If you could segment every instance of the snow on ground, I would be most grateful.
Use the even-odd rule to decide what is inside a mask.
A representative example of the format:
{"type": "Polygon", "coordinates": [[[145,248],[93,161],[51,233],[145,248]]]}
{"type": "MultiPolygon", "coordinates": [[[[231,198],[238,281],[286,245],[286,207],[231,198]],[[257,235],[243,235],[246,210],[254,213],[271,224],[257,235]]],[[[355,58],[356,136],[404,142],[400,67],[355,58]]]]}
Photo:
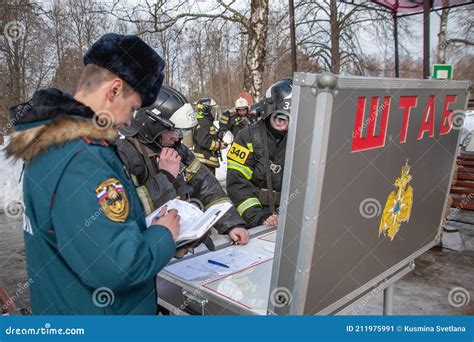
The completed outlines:
{"type": "Polygon", "coordinates": [[[10,159],[7,160],[3,150],[5,147],[9,137],[5,137],[5,144],[0,146],[0,210],[5,209],[8,204],[14,201],[15,202],[21,201],[22,195],[22,185],[19,181],[21,173],[23,163],[20,161],[15,162],[10,159]]]}
{"type": "MultiPolygon", "coordinates": [[[[228,143],[228,147],[226,149],[222,150],[221,151],[222,157],[222,161],[220,161],[220,167],[216,169],[216,177],[219,182],[225,191],[226,187],[225,181],[226,179],[227,165],[227,153],[233,140],[233,136],[231,132],[227,131],[223,138],[224,142],[228,143]]],[[[221,128],[220,127],[219,122],[220,121],[216,120],[213,122],[217,129],[221,128]]]]}
{"type": "Polygon", "coordinates": [[[226,174],[227,168],[227,153],[230,148],[230,146],[232,142],[232,134],[228,131],[223,138],[224,142],[228,143],[229,145],[228,146],[225,150],[221,150],[222,157],[223,161],[220,161],[220,166],[216,171],[216,177],[220,183],[225,185],[226,174]]]}

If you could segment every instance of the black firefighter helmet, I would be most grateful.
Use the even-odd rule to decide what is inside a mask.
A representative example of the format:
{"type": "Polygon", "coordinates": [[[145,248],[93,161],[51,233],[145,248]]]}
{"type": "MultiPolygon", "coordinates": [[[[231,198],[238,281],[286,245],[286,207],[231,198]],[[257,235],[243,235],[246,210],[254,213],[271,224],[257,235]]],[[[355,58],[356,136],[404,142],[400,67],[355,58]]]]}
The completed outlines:
{"type": "Polygon", "coordinates": [[[262,99],[260,111],[261,118],[264,120],[268,118],[272,115],[276,115],[281,114],[285,115],[290,116],[291,107],[292,89],[292,78],[285,78],[278,81],[269,87],[265,94],[265,97],[262,99]]]}
{"type": "Polygon", "coordinates": [[[125,136],[133,136],[138,134],[141,141],[146,144],[158,143],[157,139],[164,131],[171,130],[187,130],[191,129],[197,125],[197,120],[193,108],[184,95],[175,89],[165,85],[163,85],[156,100],[152,106],[139,109],[133,116],[131,127],[120,128],[120,133],[125,136]]]}
{"type": "Polygon", "coordinates": [[[200,99],[196,102],[196,106],[199,112],[200,112],[206,115],[211,115],[212,108],[216,106],[216,102],[213,99],[205,97],[200,99]]]}

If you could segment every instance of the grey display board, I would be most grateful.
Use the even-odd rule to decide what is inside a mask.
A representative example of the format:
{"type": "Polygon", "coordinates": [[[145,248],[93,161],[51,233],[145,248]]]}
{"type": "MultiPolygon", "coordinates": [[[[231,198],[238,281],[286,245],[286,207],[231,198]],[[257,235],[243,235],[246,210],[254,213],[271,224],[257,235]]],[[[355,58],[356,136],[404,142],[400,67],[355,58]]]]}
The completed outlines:
{"type": "Polygon", "coordinates": [[[414,258],[433,246],[439,237],[440,224],[452,177],[460,130],[470,88],[468,82],[345,77],[297,73],[294,78],[292,116],[288,138],[280,218],[271,283],[270,314],[327,314],[336,312],[362,294],[369,291],[410,263],[414,258]]]}

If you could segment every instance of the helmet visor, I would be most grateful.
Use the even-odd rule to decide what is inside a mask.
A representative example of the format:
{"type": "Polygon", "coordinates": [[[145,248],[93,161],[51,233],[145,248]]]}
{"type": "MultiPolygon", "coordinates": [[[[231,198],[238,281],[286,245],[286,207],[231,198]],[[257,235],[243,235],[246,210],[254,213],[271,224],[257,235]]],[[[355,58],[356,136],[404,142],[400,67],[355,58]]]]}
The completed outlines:
{"type": "Polygon", "coordinates": [[[146,113],[151,120],[160,124],[164,127],[169,130],[174,130],[175,126],[173,122],[161,116],[158,110],[154,109],[152,110],[146,110],[146,113]]]}

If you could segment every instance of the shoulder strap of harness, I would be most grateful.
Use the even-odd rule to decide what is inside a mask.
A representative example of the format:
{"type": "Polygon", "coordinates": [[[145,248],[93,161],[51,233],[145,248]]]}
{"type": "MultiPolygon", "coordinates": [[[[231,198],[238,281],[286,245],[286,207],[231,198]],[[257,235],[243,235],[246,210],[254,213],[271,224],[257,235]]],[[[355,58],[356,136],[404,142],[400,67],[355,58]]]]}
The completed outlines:
{"type": "Polygon", "coordinates": [[[260,129],[262,137],[263,137],[264,151],[264,162],[267,186],[269,198],[269,203],[271,212],[274,213],[275,211],[275,198],[273,190],[272,178],[272,174],[273,173],[269,172],[270,168],[270,164],[268,144],[268,138],[266,130],[264,126],[260,124],[260,129]]]}
{"type": "Polygon", "coordinates": [[[149,174],[154,177],[157,175],[157,171],[153,164],[152,163],[145,147],[140,141],[138,141],[139,147],[141,151],[143,157],[145,161],[147,168],[149,174]]]}
{"type": "Polygon", "coordinates": [[[149,177],[149,171],[138,145],[135,138],[127,138],[123,140],[118,141],[116,144],[119,154],[119,155],[127,170],[136,177],[136,181],[138,182],[137,186],[143,185],[149,177]]]}
{"type": "MultiPolygon", "coordinates": [[[[263,144],[263,137],[261,136],[261,132],[262,130],[260,126],[260,123],[255,124],[257,125],[253,125],[249,126],[249,133],[251,142],[254,149],[254,151],[262,151],[266,148],[263,144]]],[[[258,155],[255,154],[257,160],[261,159],[260,158],[260,155],[256,156],[258,155]]]]}
{"type": "MultiPolygon", "coordinates": [[[[262,121],[260,121],[254,125],[249,126],[249,130],[251,142],[254,147],[254,151],[263,151],[263,160],[264,166],[266,171],[270,171],[270,163],[267,131],[265,127],[265,123],[262,121]]],[[[275,212],[275,196],[273,191],[272,176],[272,172],[265,172],[266,174],[266,180],[269,197],[269,202],[271,212],[275,212]]],[[[258,162],[261,156],[256,154],[255,154],[255,158],[258,162]]]]}

